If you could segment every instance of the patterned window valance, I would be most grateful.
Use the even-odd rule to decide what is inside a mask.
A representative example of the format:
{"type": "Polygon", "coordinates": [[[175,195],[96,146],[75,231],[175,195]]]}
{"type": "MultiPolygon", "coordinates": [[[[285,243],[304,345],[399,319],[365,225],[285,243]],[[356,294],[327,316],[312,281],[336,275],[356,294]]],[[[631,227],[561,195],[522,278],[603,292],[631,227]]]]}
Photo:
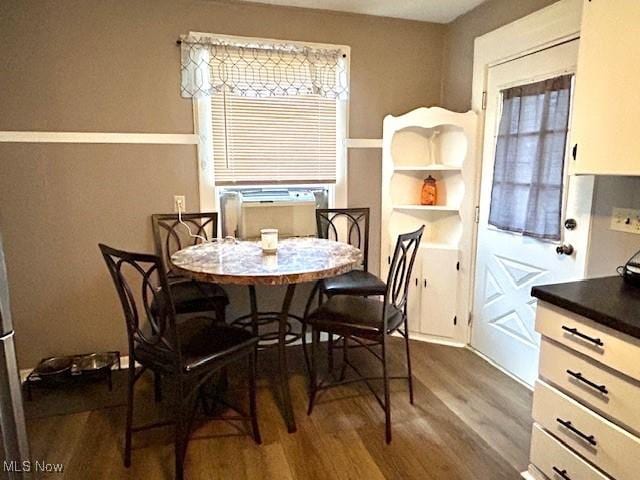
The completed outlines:
{"type": "Polygon", "coordinates": [[[181,36],[181,95],[186,98],[196,98],[213,95],[225,91],[239,96],[262,97],[307,95],[316,95],[329,98],[344,99],[348,96],[346,64],[343,52],[337,49],[319,49],[289,44],[273,44],[247,43],[206,35],[189,34],[181,36]]]}

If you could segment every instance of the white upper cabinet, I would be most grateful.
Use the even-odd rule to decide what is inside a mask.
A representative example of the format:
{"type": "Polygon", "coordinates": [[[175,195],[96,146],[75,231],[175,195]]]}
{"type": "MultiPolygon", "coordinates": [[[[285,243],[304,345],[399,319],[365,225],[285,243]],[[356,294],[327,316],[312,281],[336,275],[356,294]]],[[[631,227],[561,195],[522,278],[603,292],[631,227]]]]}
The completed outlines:
{"type": "Polygon", "coordinates": [[[583,13],[573,119],[572,149],[576,145],[574,152],[575,159],[571,160],[570,173],[577,174],[621,175],[640,175],[640,0],[584,0],[583,13]]]}

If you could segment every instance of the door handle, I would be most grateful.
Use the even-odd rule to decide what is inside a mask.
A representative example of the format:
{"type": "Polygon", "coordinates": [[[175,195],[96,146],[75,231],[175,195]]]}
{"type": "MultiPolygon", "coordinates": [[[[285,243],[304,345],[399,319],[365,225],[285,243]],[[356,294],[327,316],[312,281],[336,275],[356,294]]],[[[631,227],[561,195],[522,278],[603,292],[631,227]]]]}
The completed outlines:
{"type": "Polygon", "coordinates": [[[571,256],[574,252],[574,247],[570,244],[562,244],[564,245],[559,245],[556,249],[556,253],[559,255],[566,255],[571,256]]]}

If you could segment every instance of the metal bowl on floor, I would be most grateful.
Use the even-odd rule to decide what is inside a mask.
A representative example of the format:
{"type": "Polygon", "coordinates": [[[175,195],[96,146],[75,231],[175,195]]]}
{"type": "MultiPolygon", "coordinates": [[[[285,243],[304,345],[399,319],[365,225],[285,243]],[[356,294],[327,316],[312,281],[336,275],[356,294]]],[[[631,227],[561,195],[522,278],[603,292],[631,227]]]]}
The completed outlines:
{"type": "Polygon", "coordinates": [[[51,357],[40,362],[36,368],[34,373],[41,377],[50,377],[62,375],[70,372],[73,365],[73,357],[51,357]]]}
{"type": "Polygon", "coordinates": [[[75,365],[78,370],[82,372],[88,372],[86,373],[95,372],[110,367],[115,363],[116,359],[113,353],[107,352],[98,352],[75,358],[75,365]]]}

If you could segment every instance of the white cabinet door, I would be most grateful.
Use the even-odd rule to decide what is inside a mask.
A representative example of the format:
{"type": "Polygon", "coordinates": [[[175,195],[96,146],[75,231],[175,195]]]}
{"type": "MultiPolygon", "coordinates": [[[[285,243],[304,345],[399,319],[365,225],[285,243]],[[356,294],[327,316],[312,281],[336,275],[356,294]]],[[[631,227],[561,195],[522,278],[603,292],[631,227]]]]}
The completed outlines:
{"type": "Polygon", "coordinates": [[[585,0],[577,71],[572,143],[577,146],[576,159],[571,162],[571,173],[581,174],[640,175],[640,136],[638,132],[638,119],[640,115],[640,97],[638,84],[640,77],[640,0],[585,0]]]}
{"type": "Polygon", "coordinates": [[[410,332],[415,333],[421,333],[421,316],[422,274],[422,252],[424,249],[420,248],[416,254],[408,291],[408,302],[407,306],[408,326],[410,332]]]}
{"type": "Polygon", "coordinates": [[[443,248],[422,248],[422,280],[421,285],[422,289],[421,302],[421,333],[441,337],[450,338],[454,336],[455,320],[457,308],[457,296],[458,274],[457,266],[459,259],[459,250],[443,248]]]}

